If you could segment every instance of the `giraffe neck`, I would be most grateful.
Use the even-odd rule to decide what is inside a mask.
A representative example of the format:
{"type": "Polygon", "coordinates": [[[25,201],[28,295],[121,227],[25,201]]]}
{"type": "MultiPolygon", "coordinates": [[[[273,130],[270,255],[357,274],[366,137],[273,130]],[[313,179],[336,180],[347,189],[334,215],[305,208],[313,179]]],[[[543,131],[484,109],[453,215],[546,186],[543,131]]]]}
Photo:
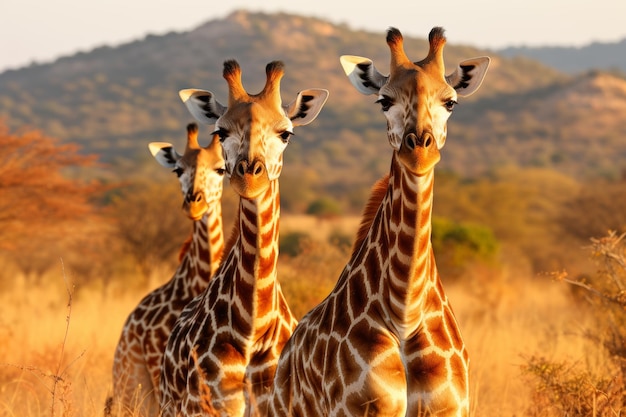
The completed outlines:
{"type": "Polygon", "coordinates": [[[387,268],[382,275],[387,278],[380,280],[379,290],[385,301],[390,320],[401,336],[407,336],[414,333],[422,321],[425,303],[432,290],[438,291],[439,280],[431,244],[431,225],[434,178],[434,169],[421,176],[417,176],[407,171],[394,155],[389,178],[389,186],[379,211],[382,221],[377,222],[381,230],[372,230],[375,236],[381,237],[388,248],[387,268]]]}
{"type": "Polygon", "coordinates": [[[260,342],[267,337],[275,323],[276,316],[279,312],[279,289],[276,270],[279,244],[279,222],[280,208],[278,180],[271,181],[269,189],[258,197],[251,200],[240,198],[239,209],[239,237],[236,243],[236,270],[232,280],[232,319],[253,343],[260,342]]]}
{"type": "Polygon", "coordinates": [[[177,275],[183,275],[185,280],[182,291],[190,292],[189,296],[194,296],[203,291],[206,287],[208,279],[213,276],[219,265],[224,251],[224,240],[221,208],[221,204],[218,200],[216,203],[211,205],[203,217],[199,220],[193,222],[193,229],[190,243],[180,263],[177,273],[177,275]]]}

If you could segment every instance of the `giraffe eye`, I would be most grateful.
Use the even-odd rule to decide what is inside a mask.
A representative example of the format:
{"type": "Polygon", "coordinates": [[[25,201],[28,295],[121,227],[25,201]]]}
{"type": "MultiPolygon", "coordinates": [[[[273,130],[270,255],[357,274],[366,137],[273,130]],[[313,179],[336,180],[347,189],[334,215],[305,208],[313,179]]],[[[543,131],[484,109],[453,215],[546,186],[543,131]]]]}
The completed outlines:
{"type": "Polygon", "coordinates": [[[452,112],[452,111],[456,104],[458,104],[457,101],[453,100],[449,100],[444,103],[444,106],[448,112],[452,112]]]}
{"type": "Polygon", "coordinates": [[[212,133],[214,135],[218,135],[220,142],[224,142],[224,141],[228,136],[228,131],[224,130],[226,129],[219,128],[212,133]]]}
{"type": "Polygon", "coordinates": [[[383,112],[384,112],[388,111],[393,104],[394,104],[392,99],[390,97],[386,96],[382,96],[375,102],[381,105],[383,112]]]}
{"type": "Polygon", "coordinates": [[[225,174],[225,168],[219,168],[215,170],[216,173],[221,176],[225,174]]]}
{"type": "Polygon", "coordinates": [[[280,134],[280,137],[284,143],[288,143],[290,138],[293,134],[293,132],[285,131],[280,134]]]}
{"type": "Polygon", "coordinates": [[[180,167],[175,167],[177,168],[174,168],[172,172],[173,172],[180,178],[184,172],[184,169],[180,167]]]}

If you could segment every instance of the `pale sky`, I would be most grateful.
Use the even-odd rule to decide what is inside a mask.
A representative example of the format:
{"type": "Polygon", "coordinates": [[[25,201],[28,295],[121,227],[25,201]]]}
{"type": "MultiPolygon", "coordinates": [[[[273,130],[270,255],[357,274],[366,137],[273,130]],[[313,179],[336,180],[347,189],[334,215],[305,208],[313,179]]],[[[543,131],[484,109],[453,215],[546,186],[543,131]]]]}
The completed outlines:
{"type": "Polygon", "coordinates": [[[626,38],[626,0],[377,0],[316,0],[305,2],[290,0],[265,0],[257,2],[250,0],[37,0],[0,0],[0,72],[28,65],[33,62],[42,63],[50,62],[61,56],[68,56],[80,51],[85,52],[102,45],[114,46],[140,39],[148,34],[159,35],[172,31],[188,31],[210,20],[224,17],[236,9],[246,9],[251,11],[284,12],[323,18],[333,23],[344,23],[354,29],[363,29],[383,33],[389,25],[397,27],[406,35],[425,37],[432,26],[444,26],[450,43],[472,45],[477,47],[495,49],[507,46],[581,46],[594,42],[615,42],[626,38]]]}

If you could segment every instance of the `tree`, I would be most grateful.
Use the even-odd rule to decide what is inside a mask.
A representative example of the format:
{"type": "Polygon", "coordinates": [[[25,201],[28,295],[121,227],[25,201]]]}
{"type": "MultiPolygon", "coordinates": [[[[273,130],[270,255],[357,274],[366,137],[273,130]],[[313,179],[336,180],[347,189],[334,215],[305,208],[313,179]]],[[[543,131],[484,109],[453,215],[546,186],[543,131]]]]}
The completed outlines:
{"type": "Polygon", "coordinates": [[[626,181],[611,182],[601,181],[591,181],[585,185],[581,191],[574,197],[565,202],[564,206],[557,220],[566,235],[577,238],[581,242],[585,242],[591,236],[599,236],[604,234],[609,230],[615,230],[621,232],[626,232],[626,213],[623,208],[626,204],[626,181]]]}
{"type": "Polygon", "coordinates": [[[168,265],[175,267],[176,253],[192,230],[191,221],[185,218],[180,207],[182,197],[177,182],[172,181],[170,188],[162,184],[139,182],[123,190],[120,194],[113,197],[109,210],[114,222],[115,236],[121,241],[122,251],[130,257],[136,265],[145,283],[159,266],[168,265]]]}
{"type": "Polygon", "coordinates": [[[81,155],[76,144],[63,144],[34,130],[25,131],[19,134],[10,133],[4,121],[0,120],[0,142],[3,148],[0,154],[0,248],[23,272],[40,276],[46,268],[46,264],[52,265],[54,257],[64,256],[64,248],[82,241],[85,246],[93,237],[81,226],[97,223],[98,211],[93,201],[105,188],[101,183],[78,178],[69,174],[95,164],[97,158],[92,155],[81,155]]]}

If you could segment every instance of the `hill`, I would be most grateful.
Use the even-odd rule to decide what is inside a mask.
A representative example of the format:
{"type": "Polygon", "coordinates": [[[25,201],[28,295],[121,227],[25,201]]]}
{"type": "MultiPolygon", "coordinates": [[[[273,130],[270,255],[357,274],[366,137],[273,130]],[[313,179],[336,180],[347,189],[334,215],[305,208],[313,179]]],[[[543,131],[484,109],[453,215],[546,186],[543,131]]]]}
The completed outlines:
{"type": "Polygon", "coordinates": [[[523,56],[540,62],[561,71],[573,74],[580,73],[595,69],[626,72],[626,38],[620,41],[612,43],[603,43],[597,42],[581,47],[510,47],[498,50],[497,53],[506,57],[512,57],[523,56]]]}
{"type": "MultiPolygon", "coordinates": [[[[103,47],[45,64],[0,73],[0,114],[14,131],[29,125],[63,141],[79,143],[87,153],[95,153],[111,167],[105,174],[116,179],[130,179],[134,175],[163,174],[146,152],[149,141],[169,141],[183,147],[185,125],[191,118],[177,96],[178,89],[193,87],[211,89],[224,101],[227,93],[221,74],[223,60],[235,58],[243,65],[243,82],[249,91],[259,91],[263,87],[265,63],[280,58],[287,66],[282,84],[284,101],[290,100],[301,88],[320,87],[331,90],[329,101],[313,125],[299,130],[287,151],[282,187],[304,202],[314,193],[340,196],[348,207],[360,211],[364,193],[378,176],[387,171],[390,151],[384,132],[385,122],[373,97],[364,97],[353,89],[340,68],[338,57],[343,54],[369,56],[383,72],[389,59],[383,33],[357,31],[319,19],[286,14],[269,14],[238,11],[223,19],[213,20],[187,32],[150,36],[115,48],[103,47]]],[[[440,168],[464,176],[475,176],[501,165],[538,166],[552,168],[576,176],[619,176],[626,147],[620,113],[614,110],[624,108],[624,78],[601,72],[572,76],[525,57],[507,57],[457,43],[451,38],[444,54],[450,70],[460,59],[489,54],[493,61],[485,82],[477,94],[460,102],[449,124],[449,136],[440,168]]],[[[409,55],[418,59],[428,52],[425,38],[407,38],[405,42],[409,55]]],[[[302,210],[295,201],[285,209],[302,210]]],[[[208,128],[201,129],[201,137],[208,138],[208,128]]]]}
{"type": "Polygon", "coordinates": [[[455,165],[447,165],[452,170],[463,165],[465,173],[471,171],[477,173],[482,167],[474,161],[488,160],[491,168],[506,165],[550,168],[578,179],[599,177],[617,178],[624,167],[623,161],[626,154],[626,127],[622,121],[626,110],[626,80],[612,74],[600,72],[591,72],[564,81],[514,94],[502,94],[481,100],[477,105],[454,115],[456,123],[451,123],[449,136],[456,137],[461,135],[459,129],[465,129],[463,136],[465,140],[462,146],[453,146],[446,150],[448,161],[454,161],[455,165]],[[471,165],[477,165],[478,170],[472,170],[471,165]]]}

